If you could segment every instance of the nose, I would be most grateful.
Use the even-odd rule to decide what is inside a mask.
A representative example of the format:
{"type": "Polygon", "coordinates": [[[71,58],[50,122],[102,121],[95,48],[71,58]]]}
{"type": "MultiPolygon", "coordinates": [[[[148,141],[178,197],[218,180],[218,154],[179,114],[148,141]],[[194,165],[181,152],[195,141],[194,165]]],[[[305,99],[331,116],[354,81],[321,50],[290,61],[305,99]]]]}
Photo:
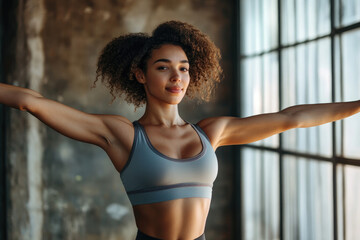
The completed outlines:
{"type": "Polygon", "coordinates": [[[178,71],[173,71],[172,75],[170,80],[173,82],[177,82],[181,81],[181,79],[180,75],[178,71]]]}

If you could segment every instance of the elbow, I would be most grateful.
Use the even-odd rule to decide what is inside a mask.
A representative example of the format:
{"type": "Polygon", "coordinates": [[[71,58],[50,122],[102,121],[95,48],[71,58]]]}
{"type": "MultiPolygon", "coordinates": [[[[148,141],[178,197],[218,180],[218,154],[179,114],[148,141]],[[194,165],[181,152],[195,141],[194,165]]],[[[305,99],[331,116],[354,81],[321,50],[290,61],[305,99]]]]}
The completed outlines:
{"type": "Polygon", "coordinates": [[[28,101],[26,101],[26,98],[23,99],[21,99],[18,106],[18,109],[22,111],[28,112],[30,111],[31,103],[30,105],[28,101]]]}
{"type": "Polygon", "coordinates": [[[30,94],[24,96],[20,99],[18,108],[22,111],[33,112],[36,110],[36,106],[38,105],[38,100],[43,98],[43,96],[39,94],[36,95],[30,94]]]}

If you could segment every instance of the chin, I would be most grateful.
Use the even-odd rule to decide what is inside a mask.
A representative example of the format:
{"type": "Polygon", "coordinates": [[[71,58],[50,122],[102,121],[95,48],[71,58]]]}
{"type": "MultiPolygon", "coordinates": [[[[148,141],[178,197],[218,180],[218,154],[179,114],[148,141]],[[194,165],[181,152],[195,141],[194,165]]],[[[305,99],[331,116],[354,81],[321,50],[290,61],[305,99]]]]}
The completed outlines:
{"type": "Polygon", "coordinates": [[[178,96],[176,97],[168,98],[167,101],[165,100],[168,104],[175,105],[180,104],[183,100],[184,96],[178,96]]]}
{"type": "Polygon", "coordinates": [[[177,105],[181,103],[181,101],[171,101],[169,102],[168,103],[168,104],[173,105],[177,105]]]}

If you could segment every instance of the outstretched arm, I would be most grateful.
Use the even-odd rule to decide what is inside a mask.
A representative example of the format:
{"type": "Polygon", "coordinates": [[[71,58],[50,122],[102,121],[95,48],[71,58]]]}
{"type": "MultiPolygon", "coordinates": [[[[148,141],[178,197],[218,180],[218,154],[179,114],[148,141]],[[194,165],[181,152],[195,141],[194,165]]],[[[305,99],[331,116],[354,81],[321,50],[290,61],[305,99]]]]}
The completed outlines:
{"type": "Polygon", "coordinates": [[[359,112],[360,112],[360,101],[355,101],[353,102],[330,103],[324,104],[310,104],[293,106],[276,113],[262,114],[245,118],[226,117],[222,117],[205,119],[198,123],[198,124],[208,135],[215,150],[218,146],[245,144],[260,140],[281,132],[294,128],[304,128],[316,126],[348,117],[359,112]]]}
{"type": "MultiPolygon", "coordinates": [[[[0,104],[4,104],[10,107],[29,112],[47,125],[64,135],[77,140],[97,145],[105,149],[111,141],[112,143],[114,137],[111,130],[111,125],[115,125],[113,123],[114,116],[90,114],[80,111],[49,99],[44,98],[41,94],[29,89],[14,86],[0,83],[0,104]]],[[[121,128],[121,125],[126,125],[130,126],[132,124],[126,119],[121,117],[117,117],[119,121],[115,122],[120,123],[118,127],[121,128]]]]}

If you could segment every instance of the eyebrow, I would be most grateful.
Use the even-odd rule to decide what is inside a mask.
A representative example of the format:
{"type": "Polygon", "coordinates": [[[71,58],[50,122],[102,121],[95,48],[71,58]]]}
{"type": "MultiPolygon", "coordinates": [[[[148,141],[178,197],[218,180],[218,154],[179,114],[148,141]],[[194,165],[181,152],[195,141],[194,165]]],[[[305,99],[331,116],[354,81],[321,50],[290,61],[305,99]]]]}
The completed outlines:
{"type": "MultiPolygon", "coordinates": [[[[158,62],[164,62],[168,63],[172,61],[168,59],[160,59],[156,60],[153,64],[154,64],[158,62]]],[[[189,61],[187,60],[181,60],[180,63],[189,63],[189,61]]]]}

